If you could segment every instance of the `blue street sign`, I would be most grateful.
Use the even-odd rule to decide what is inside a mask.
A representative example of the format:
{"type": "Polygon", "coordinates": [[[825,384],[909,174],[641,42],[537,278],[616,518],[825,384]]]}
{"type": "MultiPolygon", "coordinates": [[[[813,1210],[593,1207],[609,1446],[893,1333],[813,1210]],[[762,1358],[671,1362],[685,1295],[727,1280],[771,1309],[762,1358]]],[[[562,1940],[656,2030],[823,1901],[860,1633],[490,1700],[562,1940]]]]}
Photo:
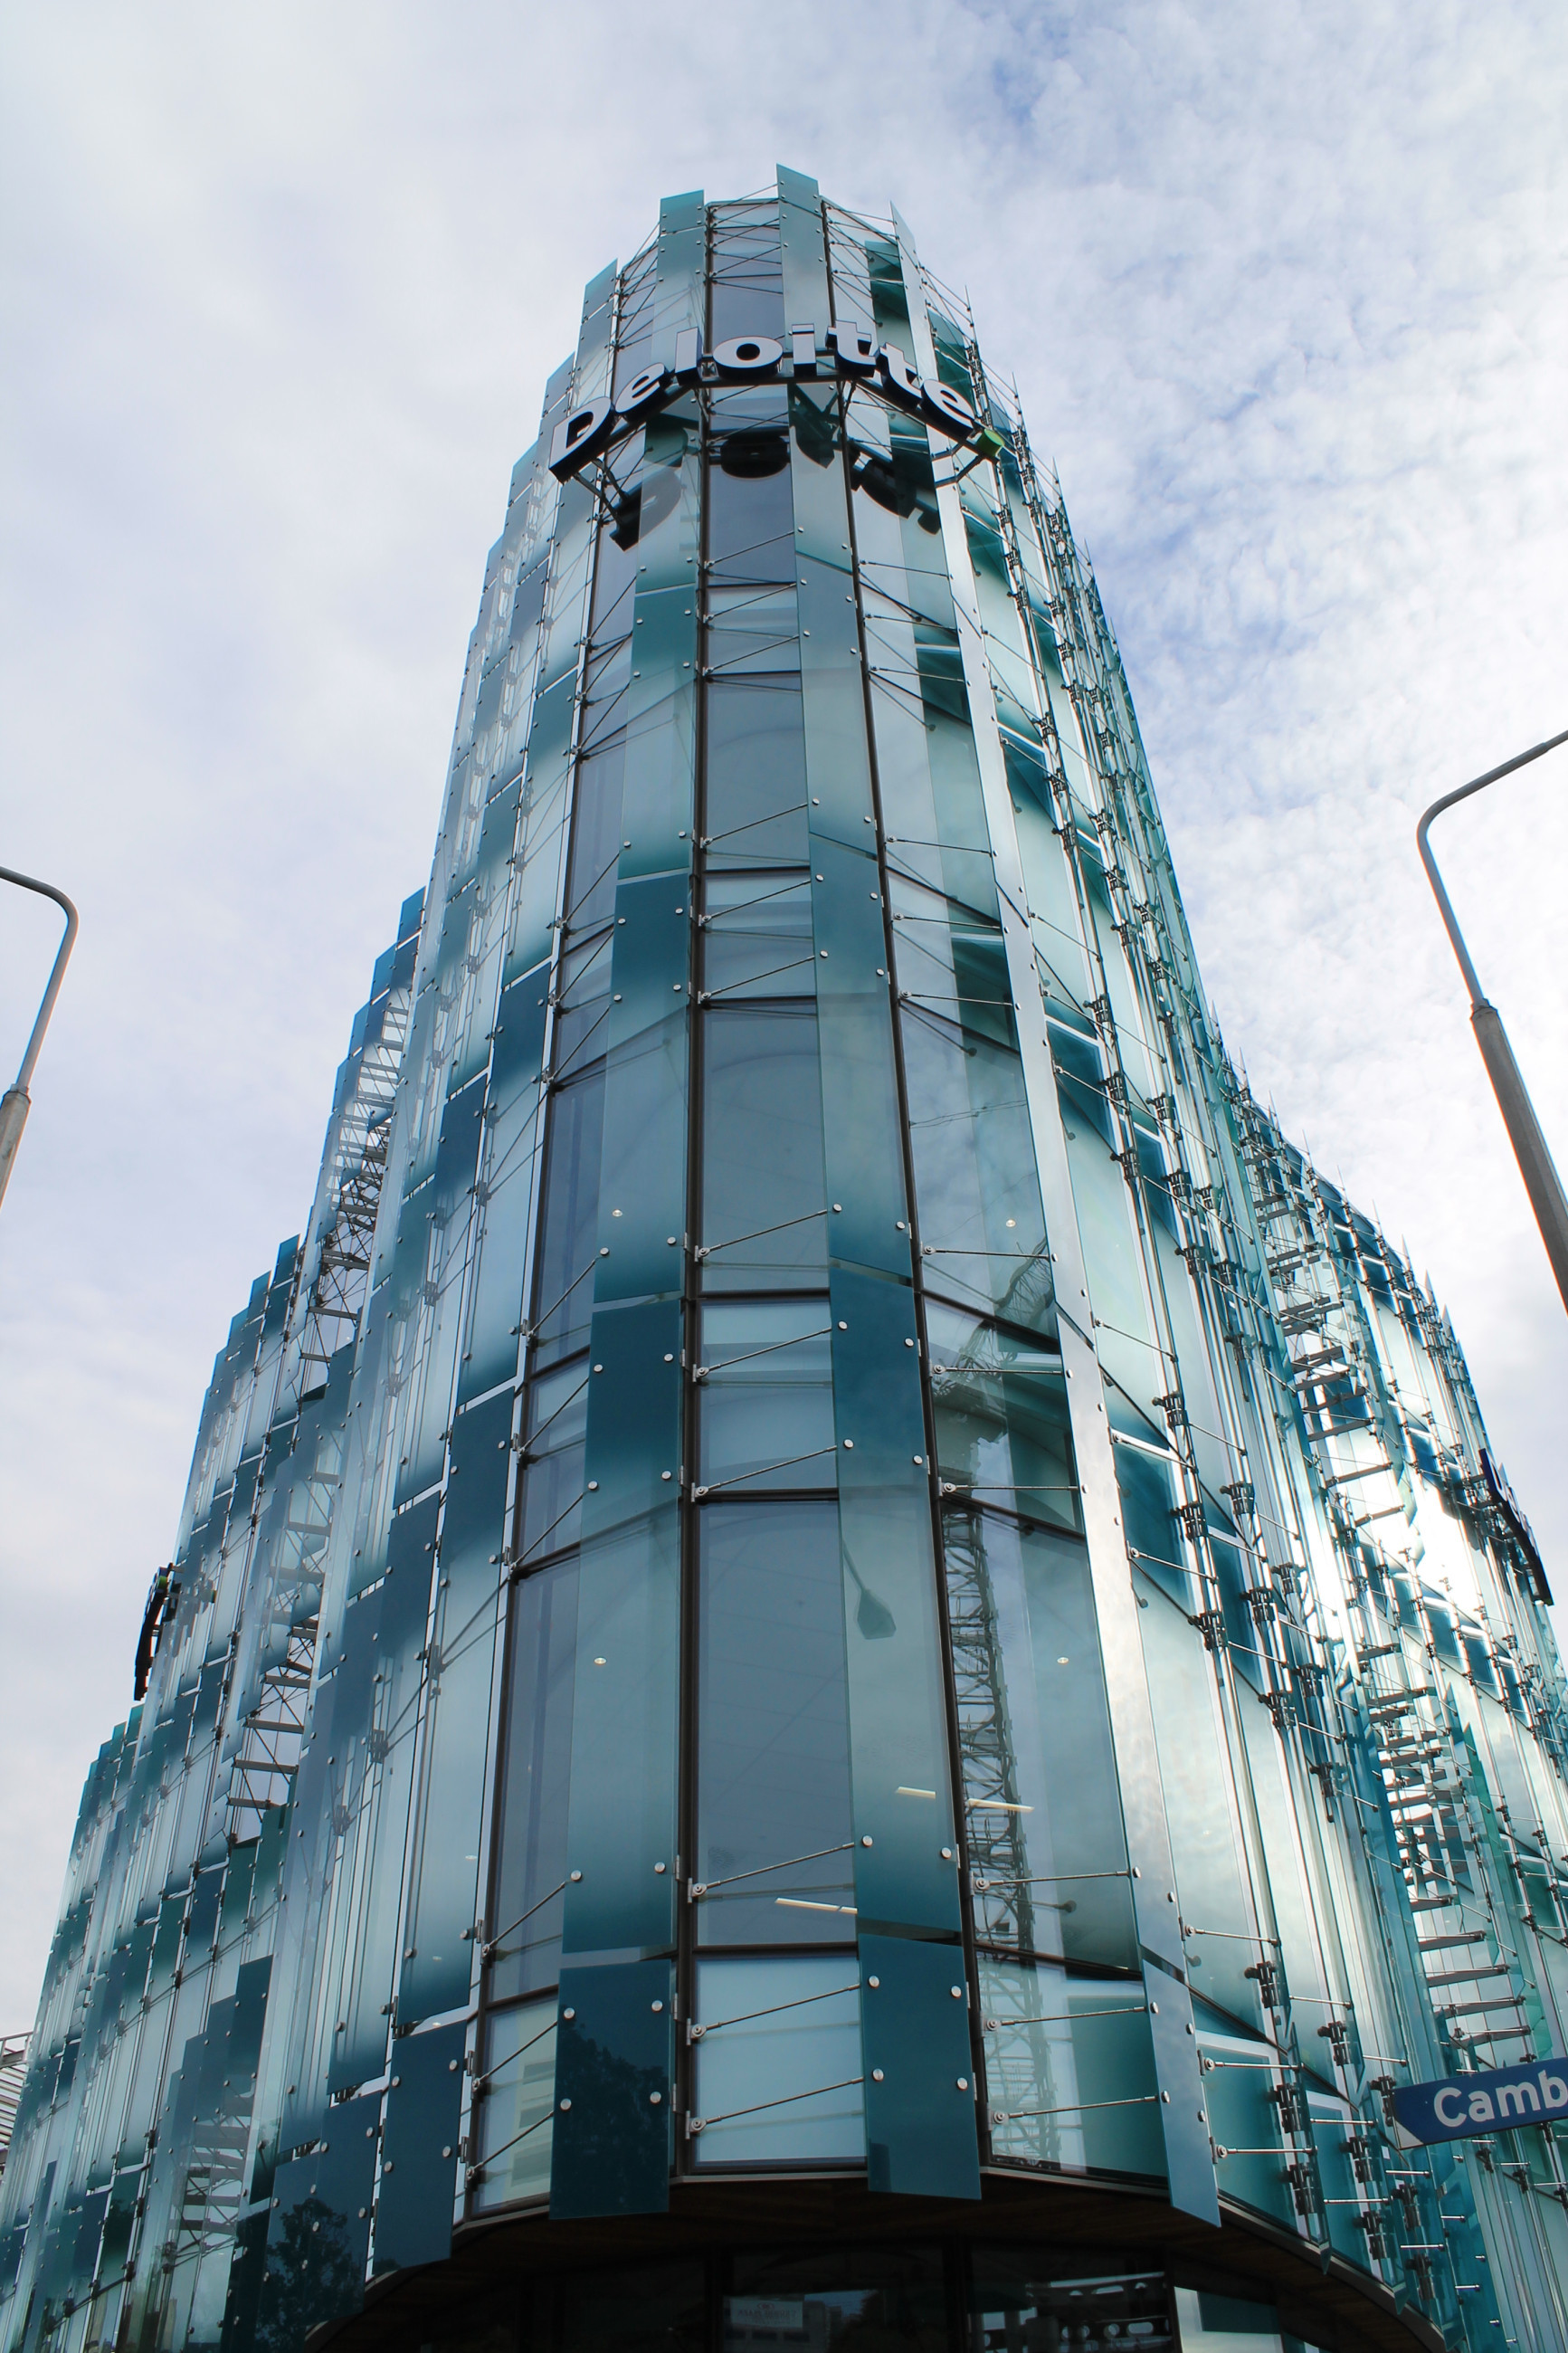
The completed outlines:
{"type": "Polygon", "coordinates": [[[1427,2145],[1490,2133],[1525,2124],[1545,2124],[1557,2117],[1568,2122],[1568,2061],[1556,2058],[1454,2076],[1394,2090],[1392,2100],[1398,2122],[1419,2141],[1427,2145]]]}

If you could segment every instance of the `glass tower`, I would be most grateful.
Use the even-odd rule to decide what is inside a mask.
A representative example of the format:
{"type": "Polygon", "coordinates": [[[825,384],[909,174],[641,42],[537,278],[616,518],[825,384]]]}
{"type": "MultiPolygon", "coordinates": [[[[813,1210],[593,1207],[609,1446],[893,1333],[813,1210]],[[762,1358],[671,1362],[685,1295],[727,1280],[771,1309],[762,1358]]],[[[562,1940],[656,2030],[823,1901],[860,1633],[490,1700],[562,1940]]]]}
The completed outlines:
{"type": "Polygon", "coordinates": [[[0,2199],[0,2340],[31,2353],[345,2347],[807,2348],[1554,2345],[1568,2341],[1568,2166],[1551,2114],[1428,2148],[1395,2126],[1395,2092],[1564,2048],[1568,1717],[1540,1556],[1497,1465],[1451,1325],[1400,1254],[1283,1136],[1236,1073],[1208,1014],[1118,653],[1086,562],[963,304],[921,266],[904,225],[854,216],[788,170],[761,196],[668,198],[644,248],[594,280],[487,565],[429,886],[405,905],[342,1064],[312,1212],[234,1321],[207,1395],[175,1555],[151,1591],[131,1708],[89,1773],[0,2199]]]}

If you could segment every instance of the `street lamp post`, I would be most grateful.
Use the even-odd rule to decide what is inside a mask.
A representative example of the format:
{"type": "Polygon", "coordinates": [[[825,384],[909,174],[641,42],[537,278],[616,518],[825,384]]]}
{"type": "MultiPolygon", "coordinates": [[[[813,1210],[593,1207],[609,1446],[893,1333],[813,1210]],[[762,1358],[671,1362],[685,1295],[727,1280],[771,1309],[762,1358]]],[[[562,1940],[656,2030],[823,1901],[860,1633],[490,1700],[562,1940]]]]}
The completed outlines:
{"type": "Polygon", "coordinates": [[[66,912],[66,927],[15,1083],[0,1098],[0,1202],[4,1198],[30,1105],[29,1084],[79,927],[78,911],[68,897],[53,886],[0,866],[0,879],[51,899],[66,912]]]}
{"type": "Polygon", "coordinates": [[[1568,1201],[1496,1008],[1485,997],[1426,839],[1431,822],[1440,812],[1568,741],[1566,730],[1436,800],[1421,817],[1416,830],[1417,847],[1471,998],[1471,1022],[1564,1305],[1568,1308],[1568,1201]]]}

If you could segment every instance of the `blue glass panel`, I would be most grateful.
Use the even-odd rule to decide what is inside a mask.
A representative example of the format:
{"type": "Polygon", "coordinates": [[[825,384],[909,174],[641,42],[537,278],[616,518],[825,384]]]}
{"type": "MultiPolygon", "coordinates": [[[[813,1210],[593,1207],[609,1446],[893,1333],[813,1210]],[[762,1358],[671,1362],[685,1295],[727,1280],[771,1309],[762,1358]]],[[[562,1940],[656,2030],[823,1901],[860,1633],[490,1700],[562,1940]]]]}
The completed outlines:
{"type": "Polygon", "coordinates": [[[577,1565],[570,1558],[523,1580],[512,1592],[491,1933],[493,1946],[488,1992],[492,2002],[554,1981],[558,1972],[566,1856],[568,1780],[577,1630],[577,1565]]]}
{"type": "Polygon", "coordinates": [[[537,1352],[542,1358],[564,1354],[584,1344],[591,1322],[597,1257],[596,1235],[602,1139],[605,1074],[602,1066],[552,1094],[532,1310],[537,1352]]]}
{"type": "Polygon", "coordinates": [[[500,1562],[510,1469],[512,1400],[509,1392],[460,1416],[452,1432],[449,1482],[440,1539],[440,1578],[426,1672],[426,1729],[416,1880],[406,1915],[407,1942],[397,1999],[399,2025],[450,2010],[468,1999],[478,1906],[478,1866],[499,1599],[505,1584],[500,1562]]]}
{"type": "Polygon", "coordinates": [[[382,2173],[376,2211],[374,2274],[444,2260],[450,2251],[467,2026],[459,2022],[399,2040],[395,2048],[384,2131],[382,2173]]]}
{"type": "Polygon", "coordinates": [[[699,1937],[707,1944],[842,1942],[854,1936],[854,1902],[843,1600],[836,1508],[831,1504],[710,1504],[700,1522],[697,1882],[699,1937]]]}
{"type": "Polygon", "coordinates": [[[567,1953],[668,1947],[671,1939],[675,1880],[675,1737],[679,1695],[679,1498],[681,1319],[677,1301],[597,1310],[592,1342],[586,1458],[589,1488],[584,1505],[568,1861],[581,1876],[569,1885],[565,1926],[567,1953]]]}
{"type": "Polygon", "coordinates": [[[703,1309],[700,1326],[701,1403],[700,1493],[752,1494],[769,1490],[830,1487],[836,1483],[837,1457],[831,1383],[831,1330],[826,1298],[712,1303],[703,1309]]]}
{"type": "Polygon", "coordinates": [[[552,1993],[542,2000],[521,2004],[492,2014],[487,2021],[484,2074],[475,2087],[478,2108],[478,2152],[482,2175],[472,2199],[476,2211],[548,2194],[551,2180],[558,2002],[552,1993]]]}
{"type": "Polygon", "coordinates": [[[976,2094],[961,1947],[910,1938],[870,1935],[862,1930],[859,1941],[864,2088],[869,2189],[897,2193],[979,2199],[980,2184],[976,2134],[976,2094]]]}
{"type": "Polygon", "coordinates": [[[944,1545],[975,1932],[982,1943],[1137,1968],[1139,1957],[1117,1776],[1087,1551],[1081,1543],[996,1514],[952,1509],[944,1520],[944,1545]]]}
{"type": "Polygon", "coordinates": [[[560,1983],[551,2203],[552,2219],[662,2211],[667,2204],[671,2139],[674,1968],[670,1961],[650,1959],[563,1968],[560,1983]]]}
{"type": "Polygon", "coordinates": [[[702,1280],[705,1289],[773,1289],[821,1283],[826,1261],[827,1200],[823,1170],[823,1116],[814,1011],[747,1008],[707,1014],[703,1026],[702,1280]]]}
{"type": "Polygon", "coordinates": [[[805,753],[800,682],[795,677],[784,675],[711,684],[706,697],[705,782],[705,847],[710,872],[733,865],[805,864],[808,856],[805,753]]]}
{"type": "Polygon", "coordinates": [[[331,2111],[322,2147],[279,2168],[275,2178],[260,2318],[262,2330],[272,2342],[301,2341],[310,2328],[357,2311],[363,2305],[380,2105],[379,2094],[342,2105],[331,2111]]]}
{"type": "Polygon", "coordinates": [[[708,1957],[698,1964],[695,2018],[702,2031],[696,2047],[694,2112],[704,2124],[693,2153],[700,2166],[804,2162],[863,2163],[866,2147],[862,2091],[858,1971],[852,1951],[837,1955],[759,1958],[708,1957]]]}

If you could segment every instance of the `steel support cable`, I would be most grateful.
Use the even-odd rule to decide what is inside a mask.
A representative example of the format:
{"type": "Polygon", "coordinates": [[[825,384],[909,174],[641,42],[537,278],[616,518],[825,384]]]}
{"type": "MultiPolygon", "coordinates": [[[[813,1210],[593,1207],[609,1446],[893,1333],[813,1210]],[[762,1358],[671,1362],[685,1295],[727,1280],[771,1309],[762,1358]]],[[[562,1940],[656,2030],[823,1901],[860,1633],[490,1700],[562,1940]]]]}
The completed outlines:
{"type": "Polygon", "coordinates": [[[795,1867],[803,1863],[832,1855],[854,1851],[855,1841],[851,1840],[826,1849],[783,1860],[773,1864],[759,1866],[710,1882],[689,1881],[688,1884],[688,1900],[697,1902],[718,1887],[732,1885],[742,1881],[795,1867]]]}

